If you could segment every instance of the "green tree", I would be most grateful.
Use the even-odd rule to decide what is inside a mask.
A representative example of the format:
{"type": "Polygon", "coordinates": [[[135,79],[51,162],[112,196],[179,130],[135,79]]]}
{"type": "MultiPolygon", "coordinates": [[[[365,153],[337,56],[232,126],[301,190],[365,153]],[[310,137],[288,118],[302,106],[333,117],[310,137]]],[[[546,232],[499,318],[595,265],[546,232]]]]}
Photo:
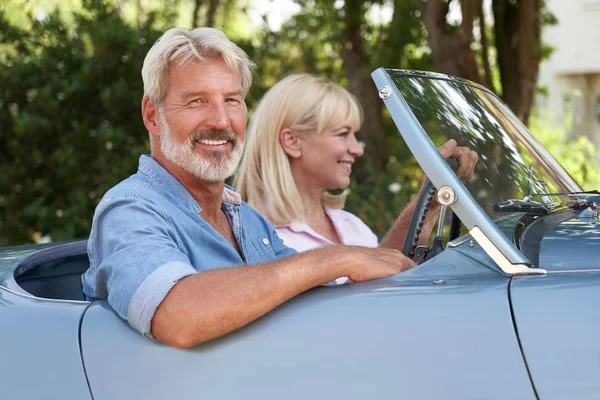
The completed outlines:
{"type": "Polygon", "coordinates": [[[136,170],[137,155],[148,151],[147,134],[138,115],[143,90],[140,74],[143,57],[160,33],[151,28],[158,16],[151,14],[145,24],[136,29],[126,24],[114,8],[102,1],[86,1],[86,10],[75,13],[72,25],[67,25],[56,12],[41,20],[30,17],[30,29],[10,25],[4,15],[0,16],[0,41],[3,45],[0,87],[0,160],[3,170],[0,179],[0,244],[25,242],[46,233],[55,240],[85,237],[88,233],[93,211],[99,199],[107,189],[136,170]]]}
{"type": "Polygon", "coordinates": [[[598,157],[598,151],[588,136],[580,135],[576,137],[568,137],[567,132],[570,132],[570,122],[571,118],[568,115],[561,126],[554,126],[547,121],[552,120],[545,115],[538,113],[534,113],[530,120],[530,130],[535,136],[544,146],[561,164],[574,179],[586,190],[600,189],[600,176],[597,172],[596,164],[591,161],[598,157]]]}
{"type": "Polygon", "coordinates": [[[503,100],[526,125],[531,114],[537,87],[539,65],[543,58],[549,55],[549,48],[543,45],[541,38],[541,27],[557,23],[556,18],[548,12],[544,6],[544,0],[517,1],[513,0],[492,0],[491,9],[486,9],[483,0],[418,0],[424,26],[427,28],[429,44],[436,68],[440,72],[461,77],[483,84],[500,95],[503,100]],[[453,4],[457,4],[460,9],[460,20],[450,21],[450,9],[453,4]],[[491,59],[488,35],[493,37],[495,59],[491,59]],[[486,23],[486,14],[492,14],[493,20],[491,24],[486,23]],[[495,84],[494,71],[499,75],[499,87],[495,84]]]}
{"type": "MultiPolygon", "coordinates": [[[[139,154],[149,151],[147,135],[139,115],[143,91],[140,70],[146,52],[163,30],[174,25],[209,25],[224,30],[258,65],[247,101],[250,112],[265,91],[282,78],[294,72],[312,72],[348,87],[357,97],[365,109],[365,122],[359,137],[365,144],[366,155],[357,161],[347,207],[380,234],[385,233],[393,219],[416,192],[422,180],[422,171],[412,158],[377,95],[369,74],[378,67],[450,71],[440,66],[453,64],[457,75],[468,75],[501,93],[507,101],[515,96],[530,105],[529,94],[512,90],[531,83],[532,74],[518,75],[523,62],[537,70],[537,57],[548,52],[538,41],[526,41],[517,22],[523,19],[534,24],[526,38],[537,37],[537,24],[553,23],[553,18],[537,7],[538,1],[532,2],[534,12],[512,0],[494,0],[494,9],[484,13],[480,0],[460,0],[463,21],[459,24],[447,22],[450,0],[429,0],[425,11],[422,1],[388,0],[295,0],[301,11],[285,22],[280,30],[272,32],[265,20],[264,27],[252,28],[245,13],[250,3],[246,0],[89,0],[60,2],[62,11],[45,16],[36,12],[41,0],[13,0],[0,6],[0,85],[0,245],[21,243],[46,234],[57,240],[87,236],[94,208],[106,190],[135,171],[139,154]],[[380,7],[390,11],[389,19],[380,19],[372,12],[380,7]],[[439,29],[443,29],[433,43],[432,29],[439,29]],[[524,58],[505,58],[517,50],[524,58]],[[493,16],[490,24],[486,24],[486,16],[493,16]],[[507,78],[517,73],[519,79],[507,78]]],[[[555,134],[544,127],[541,134],[552,152],[567,146],[566,140],[554,143],[555,134]]],[[[580,139],[575,150],[588,155],[590,147],[580,139]]],[[[570,171],[585,183],[594,176],[592,172],[580,176],[570,171]]],[[[583,158],[574,163],[581,170],[589,170],[583,158]]],[[[58,4],[58,0],[50,0],[44,4],[58,4]]]]}

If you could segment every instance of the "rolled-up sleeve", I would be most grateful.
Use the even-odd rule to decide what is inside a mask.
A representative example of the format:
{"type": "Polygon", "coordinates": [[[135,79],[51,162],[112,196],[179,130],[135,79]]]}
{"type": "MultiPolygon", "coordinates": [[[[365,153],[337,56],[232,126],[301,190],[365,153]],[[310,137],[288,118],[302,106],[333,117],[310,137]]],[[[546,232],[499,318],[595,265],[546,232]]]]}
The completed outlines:
{"type": "Polygon", "coordinates": [[[84,292],[90,297],[106,298],[113,309],[134,328],[146,336],[151,337],[151,322],[157,308],[172,287],[181,279],[197,272],[176,242],[174,228],[169,222],[163,211],[154,204],[135,198],[120,199],[103,201],[96,210],[88,250],[90,258],[90,268],[84,280],[84,292]]]}

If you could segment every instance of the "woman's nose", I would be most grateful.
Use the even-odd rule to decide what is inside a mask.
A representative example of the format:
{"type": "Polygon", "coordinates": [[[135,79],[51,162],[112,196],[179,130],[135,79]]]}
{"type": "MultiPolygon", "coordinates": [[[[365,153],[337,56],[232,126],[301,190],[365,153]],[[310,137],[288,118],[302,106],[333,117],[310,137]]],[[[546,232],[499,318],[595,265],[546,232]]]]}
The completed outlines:
{"type": "Polygon", "coordinates": [[[351,141],[349,149],[349,153],[356,157],[360,157],[364,154],[364,150],[362,144],[357,140],[356,136],[352,135],[351,141]]]}

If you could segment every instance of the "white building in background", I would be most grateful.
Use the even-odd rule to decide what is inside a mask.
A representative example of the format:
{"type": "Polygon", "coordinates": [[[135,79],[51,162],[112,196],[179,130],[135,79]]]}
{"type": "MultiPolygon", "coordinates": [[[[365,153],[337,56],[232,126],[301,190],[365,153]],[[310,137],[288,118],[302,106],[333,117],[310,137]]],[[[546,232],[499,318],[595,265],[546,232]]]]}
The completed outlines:
{"type": "Polygon", "coordinates": [[[596,146],[600,148],[600,0],[546,0],[547,8],[558,18],[558,24],[544,28],[542,35],[544,43],[553,47],[554,51],[549,59],[541,64],[538,84],[548,88],[548,96],[537,96],[537,106],[549,116],[556,118],[556,124],[567,118],[572,118],[572,135],[588,135],[596,146]]]}

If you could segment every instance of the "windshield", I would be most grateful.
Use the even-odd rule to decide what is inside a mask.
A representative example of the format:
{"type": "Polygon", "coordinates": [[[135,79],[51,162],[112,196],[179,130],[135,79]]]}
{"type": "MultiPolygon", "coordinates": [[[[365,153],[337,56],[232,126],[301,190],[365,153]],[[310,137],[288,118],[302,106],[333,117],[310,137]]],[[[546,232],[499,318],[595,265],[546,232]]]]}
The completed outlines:
{"type": "Polygon", "coordinates": [[[580,187],[560,165],[501,102],[498,98],[486,90],[462,81],[448,79],[441,76],[420,75],[406,71],[386,70],[411,110],[433,143],[438,147],[450,139],[455,139],[460,146],[466,146],[479,153],[479,160],[473,178],[464,185],[486,213],[493,219],[499,216],[494,211],[494,205],[511,199],[532,200],[550,208],[565,201],[565,196],[549,195],[538,195],[581,191],[580,187]]]}

